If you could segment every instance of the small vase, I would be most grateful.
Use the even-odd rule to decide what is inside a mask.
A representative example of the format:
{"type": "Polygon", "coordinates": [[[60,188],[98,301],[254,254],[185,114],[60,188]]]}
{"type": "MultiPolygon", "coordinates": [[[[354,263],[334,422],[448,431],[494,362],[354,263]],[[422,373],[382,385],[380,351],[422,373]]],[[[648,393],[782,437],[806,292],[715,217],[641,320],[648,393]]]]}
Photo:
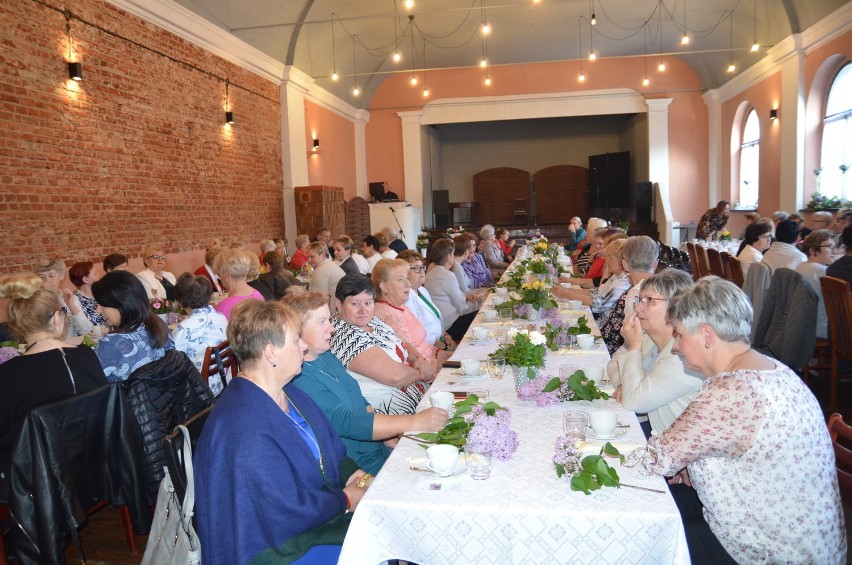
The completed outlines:
{"type": "Polygon", "coordinates": [[[522,385],[523,385],[530,380],[537,378],[541,373],[541,368],[539,367],[518,366],[512,365],[512,369],[515,387],[516,391],[520,389],[522,385]]]}
{"type": "Polygon", "coordinates": [[[166,313],[159,313],[161,314],[157,314],[157,315],[164,323],[168,324],[168,314],[166,313]]]}
{"type": "Polygon", "coordinates": [[[529,305],[526,311],[526,315],[525,316],[527,320],[532,321],[541,321],[541,310],[535,308],[531,305],[529,305]]]}

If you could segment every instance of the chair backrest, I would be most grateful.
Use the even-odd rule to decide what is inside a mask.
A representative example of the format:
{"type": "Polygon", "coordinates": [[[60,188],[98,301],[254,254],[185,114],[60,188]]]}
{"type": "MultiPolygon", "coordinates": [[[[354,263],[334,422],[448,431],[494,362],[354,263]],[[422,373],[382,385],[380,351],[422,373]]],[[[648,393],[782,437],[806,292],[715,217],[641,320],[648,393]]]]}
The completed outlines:
{"type": "Polygon", "coordinates": [[[729,280],[741,288],[743,287],[744,279],[741,262],[738,258],[730,254],[727,259],[728,263],[728,268],[729,280]]]}
{"type": "Polygon", "coordinates": [[[700,272],[700,278],[711,274],[708,256],[706,247],[702,245],[695,245],[695,251],[696,255],[698,264],[698,268],[700,272]]]}
{"type": "MultiPolygon", "coordinates": [[[[174,487],[177,500],[183,501],[187,484],[187,476],[184,464],[184,436],[178,428],[170,434],[164,437],[163,442],[165,454],[165,461],[174,487]]],[[[209,415],[213,407],[211,406],[202,411],[183,423],[189,432],[191,445],[194,449],[209,415]]]]}
{"type": "Polygon", "coordinates": [[[720,254],[723,272],[724,272],[724,277],[726,280],[730,280],[730,274],[728,266],[729,262],[728,260],[731,255],[727,251],[722,251],[718,254],[720,254]]]}
{"type": "Polygon", "coordinates": [[[720,254],[718,250],[711,248],[705,249],[710,274],[717,276],[721,278],[725,278],[725,272],[720,254]]]}
{"type": "Polygon", "coordinates": [[[529,204],[529,198],[515,198],[513,205],[513,213],[518,214],[526,214],[528,210],[529,204]]]}
{"type": "Polygon", "coordinates": [[[690,264],[694,280],[698,280],[702,275],[696,249],[697,246],[691,242],[687,242],[687,250],[690,262],[690,264]]]}
{"type": "Polygon", "coordinates": [[[234,376],[239,373],[239,367],[237,359],[227,339],[215,346],[207,347],[201,369],[201,374],[202,380],[210,386],[210,381],[211,377],[217,376],[221,379],[223,391],[229,380],[234,376]]]}
{"type": "Polygon", "coordinates": [[[843,491],[852,492],[852,449],[852,427],[845,423],[841,415],[837,413],[833,413],[828,422],[828,430],[833,444],[836,461],[838,484],[843,491]]]}
{"type": "Polygon", "coordinates": [[[830,340],[832,352],[852,361],[852,291],[849,284],[845,280],[833,277],[823,276],[820,280],[824,304],[828,315],[830,340]]]}

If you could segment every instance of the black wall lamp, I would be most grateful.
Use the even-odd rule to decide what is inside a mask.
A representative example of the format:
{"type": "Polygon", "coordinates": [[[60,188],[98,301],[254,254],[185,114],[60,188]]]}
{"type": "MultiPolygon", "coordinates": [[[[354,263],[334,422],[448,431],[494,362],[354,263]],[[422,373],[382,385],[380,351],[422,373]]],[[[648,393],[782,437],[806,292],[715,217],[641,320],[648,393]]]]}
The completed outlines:
{"type": "Polygon", "coordinates": [[[313,139],[313,151],[316,152],[319,150],[320,144],[319,140],[317,139],[313,139]]]}
{"type": "Polygon", "coordinates": [[[778,116],[778,110],[777,108],[775,109],[771,109],[769,115],[770,120],[776,120],[778,116]]]}
{"type": "Polygon", "coordinates": [[[69,78],[78,81],[82,81],[82,64],[79,62],[69,62],[67,63],[69,78]]]}
{"type": "Polygon", "coordinates": [[[230,107],[229,88],[229,79],[226,79],[226,85],[225,116],[225,120],[227,124],[232,125],[234,124],[234,114],[230,107]]]}

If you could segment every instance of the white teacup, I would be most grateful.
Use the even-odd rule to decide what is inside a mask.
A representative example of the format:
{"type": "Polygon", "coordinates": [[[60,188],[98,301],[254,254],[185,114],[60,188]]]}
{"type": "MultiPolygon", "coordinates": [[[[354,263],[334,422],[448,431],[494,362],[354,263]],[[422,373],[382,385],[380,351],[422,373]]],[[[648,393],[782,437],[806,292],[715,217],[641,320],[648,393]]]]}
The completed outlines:
{"type": "Polygon", "coordinates": [[[502,304],[507,301],[507,296],[503,295],[504,296],[496,295],[492,297],[492,304],[496,307],[502,304]]]}
{"type": "Polygon", "coordinates": [[[427,450],[428,467],[437,474],[445,476],[452,474],[456,467],[459,455],[457,446],[441,444],[430,446],[427,450]]]}
{"type": "Polygon", "coordinates": [[[452,392],[446,391],[433,391],[430,396],[430,402],[433,407],[442,409],[446,411],[449,411],[453,404],[454,396],[452,392]]]}
{"type": "Polygon", "coordinates": [[[473,335],[476,340],[480,341],[484,340],[488,338],[488,332],[487,328],[480,326],[475,326],[472,331],[473,335]]]}
{"type": "Polygon", "coordinates": [[[497,287],[495,290],[495,295],[497,296],[504,297],[508,295],[508,289],[505,287],[497,287]]]}
{"type": "Polygon", "coordinates": [[[484,320],[489,322],[496,321],[499,317],[499,313],[495,310],[484,310],[483,312],[483,316],[484,320]]]}
{"type": "Polygon", "coordinates": [[[561,288],[562,287],[568,289],[572,288],[572,283],[564,282],[560,283],[561,288]]]}
{"type": "Polygon", "coordinates": [[[583,304],[581,300],[569,300],[568,303],[570,309],[575,310],[579,310],[583,309],[583,304]]]}
{"type": "Polygon", "coordinates": [[[590,367],[587,367],[583,369],[585,375],[587,379],[592,380],[597,384],[601,383],[603,379],[605,370],[604,371],[604,367],[598,366],[594,366],[590,367]]]}
{"type": "Polygon", "coordinates": [[[601,438],[609,438],[613,437],[617,424],[617,417],[616,413],[604,410],[592,412],[589,417],[590,421],[590,425],[596,437],[601,438]]]}
{"type": "Polygon", "coordinates": [[[460,363],[462,371],[467,375],[471,376],[480,375],[481,361],[476,359],[462,359],[460,363]]]}
{"type": "Polygon", "coordinates": [[[578,346],[584,350],[590,350],[594,345],[594,336],[590,334],[581,334],[576,336],[578,346]]]}

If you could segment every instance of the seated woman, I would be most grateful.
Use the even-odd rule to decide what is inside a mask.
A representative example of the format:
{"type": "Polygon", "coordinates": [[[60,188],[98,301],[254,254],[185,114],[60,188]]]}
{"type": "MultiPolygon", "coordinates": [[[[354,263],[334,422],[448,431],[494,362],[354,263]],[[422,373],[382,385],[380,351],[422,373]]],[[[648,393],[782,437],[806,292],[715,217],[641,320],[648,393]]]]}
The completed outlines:
{"type": "Polygon", "coordinates": [[[129,266],[127,257],[120,253],[113,253],[104,257],[102,264],[104,272],[108,273],[114,270],[129,270],[129,266]]]}
{"type": "Polygon", "coordinates": [[[478,252],[478,242],[475,234],[467,234],[470,248],[466,260],[462,262],[461,266],[467,278],[471,283],[477,292],[484,293],[486,289],[495,286],[495,279],[490,270],[483,255],[478,252]]]}
{"type": "Polygon", "coordinates": [[[29,344],[25,353],[0,364],[0,500],[8,500],[9,477],[11,453],[23,424],[30,410],[38,406],[92,390],[108,383],[96,355],[89,346],[73,346],[61,340],[67,315],[59,308],[54,292],[44,289],[40,278],[33,274],[7,277],[0,281],[0,298],[9,299],[7,312],[12,330],[25,342],[29,344]]]}
{"type": "Polygon", "coordinates": [[[66,273],[66,267],[64,261],[53,259],[44,259],[34,266],[34,273],[42,279],[42,288],[54,293],[58,307],[65,310],[71,323],[66,323],[64,332],[61,337],[66,341],[78,336],[88,335],[96,340],[103,336],[104,328],[93,325],[86,315],[85,311],[79,305],[78,301],[74,300],[74,292],[67,288],[61,288],[60,285],[66,273]]]}
{"type": "Polygon", "coordinates": [[[480,235],[481,241],[479,245],[479,249],[492,276],[492,284],[494,279],[499,277],[509,265],[504,259],[504,254],[502,249],[496,238],[496,233],[494,227],[490,224],[485,224],[480,231],[480,235]]]}
{"type": "Polygon", "coordinates": [[[651,430],[660,433],[670,425],[694,398],[703,383],[703,376],[685,368],[682,359],[672,351],[674,332],[672,326],[666,322],[666,305],[672,297],[692,287],[692,277],[683,271],[669,268],[645,280],[632,315],[626,319],[620,331],[624,339],[624,347],[615,354],[607,366],[607,372],[615,389],[614,398],[623,404],[623,408],[642,414],[647,414],[651,430]]]}
{"type": "MultiPolygon", "coordinates": [[[[598,286],[602,279],[606,278],[604,275],[606,268],[606,258],[604,253],[598,253],[583,276],[585,278],[580,280],[589,284],[584,286],[598,286]]],[[[604,249],[613,241],[617,239],[624,239],[628,236],[621,230],[616,228],[608,228],[595,235],[594,241],[596,249],[604,249]],[[602,246],[597,246],[598,240],[602,241],[602,246]]]]}
{"type": "Polygon", "coordinates": [[[359,384],[362,394],[377,412],[384,414],[413,414],[432,379],[429,363],[413,348],[408,349],[390,327],[374,316],[374,286],[368,277],[359,274],[344,276],[338,283],[336,293],[338,314],[332,321],[335,332],[331,342],[331,351],[342,363],[359,384]]]}
{"type": "Polygon", "coordinates": [[[205,252],[205,262],[192,273],[197,276],[202,276],[206,278],[210,281],[213,288],[213,292],[220,293],[223,291],[220,281],[214,270],[215,259],[224,249],[220,247],[209,247],[205,252]]]}
{"type": "Polygon", "coordinates": [[[800,246],[801,251],[807,255],[807,261],[799,264],[795,270],[801,274],[809,285],[816,293],[818,297],[816,338],[828,339],[828,319],[823,298],[820,277],[826,276],[827,267],[834,262],[834,235],[829,229],[819,229],[811,232],[805,239],[800,246]]]}
{"type": "Polygon", "coordinates": [[[235,248],[224,251],[216,256],[214,267],[224,289],[228,292],[228,296],[216,304],[215,308],[228,319],[232,309],[239,303],[245,300],[252,299],[264,300],[263,295],[248,284],[247,278],[252,269],[253,262],[252,258],[256,259],[253,254],[242,249],[235,248]]]}
{"type": "Polygon", "coordinates": [[[348,456],[355,460],[359,467],[373,474],[378,473],[390,453],[389,444],[394,444],[400,434],[410,431],[439,431],[447,421],[447,412],[437,408],[430,408],[414,414],[389,415],[376,413],[361,393],[359,385],[337,358],[330,351],[332,329],[327,295],[314,292],[307,292],[286,297],[285,303],[294,308],[301,318],[302,324],[301,336],[307,347],[301,373],[292,383],[311,397],[327,416],[346,446],[348,456]]]}
{"type": "Polygon", "coordinates": [[[763,253],[770,247],[772,236],[772,223],[755,222],[746,227],[742,250],[736,255],[740,261],[743,274],[745,276],[751,263],[762,261],[763,253]]]}
{"type": "Polygon", "coordinates": [[[582,220],[578,217],[572,217],[568,225],[569,235],[569,239],[565,246],[568,251],[574,252],[586,237],[586,231],[582,226],[582,220]]]}
{"type": "MultiPolygon", "coordinates": [[[[226,340],[227,319],[210,305],[213,288],[208,278],[185,273],[179,277],[175,286],[176,299],[189,315],[174,328],[172,335],[175,349],[183,351],[199,371],[201,371],[207,347],[215,346],[226,340]]],[[[209,384],[212,392],[217,396],[221,393],[223,386],[217,375],[209,384]]]]}
{"type": "Polygon", "coordinates": [[[169,334],[167,326],[152,310],[144,287],[137,277],[129,272],[116,270],[109,273],[92,285],[93,294],[99,305],[97,310],[106,320],[112,331],[100,340],[95,350],[108,381],[124,381],[138,368],[148,363],[162,358],[167,350],[174,349],[174,344],[169,334]]]}
{"type": "Polygon", "coordinates": [[[708,376],[696,398],[662,434],[650,438],[648,445],[629,454],[627,466],[637,466],[646,474],[673,476],[672,483],[691,485],[695,488],[692,508],[680,503],[692,563],[843,563],[846,558],[846,536],[837,482],[834,453],[822,410],[810,390],[791,369],[752,350],[749,343],[753,311],[747,296],[732,283],[711,275],[702,279],[691,289],[671,299],[666,313],[675,330],[675,351],[684,358],[685,366],[708,376]]]}
{"type": "Polygon", "coordinates": [[[346,454],[346,448],[319,407],[290,381],[300,372],[305,345],[298,336],[301,330],[298,315],[279,301],[247,300],[235,306],[228,330],[228,338],[242,370],[223,392],[206,421],[194,455],[194,466],[198,533],[205,555],[204,564],[221,565],[242,564],[259,558],[265,562],[336,563],[350,517],[371,481],[346,454]]]}
{"type": "Polygon", "coordinates": [[[597,250],[593,244],[593,239],[595,234],[600,230],[607,227],[608,223],[604,220],[592,217],[588,219],[587,228],[587,234],[585,238],[578,242],[578,246],[571,255],[575,274],[582,276],[585,274],[591,261],[598,252],[602,251],[603,245],[597,250]]]}
{"type": "Polygon", "coordinates": [[[466,296],[459,287],[458,280],[451,270],[455,263],[454,254],[454,243],[446,240],[437,240],[432,246],[430,253],[430,265],[424,285],[431,296],[434,303],[438,308],[444,321],[444,329],[456,343],[460,342],[477,313],[481,304],[472,293],[466,296]]]}
{"type": "Polygon", "coordinates": [[[166,255],[161,248],[152,247],[148,248],[143,251],[143,262],[146,268],[136,275],[142,283],[149,299],[156,297],[168,300],[174,300],[174,285],[176,281],[175,275],[170,272],[164,271],[166,255]]]}
{"type": "Polygon", "coordinates": [[[405,304],[408,309],[416,315],[423,325],[426,332],[426,341],[432,344],[436,349],[443,350],[455,349],[456,344],[443,328],[443,321],[440,311],[433,301],[428,291],[424,286],[426,275],[426,269],[421,254],[414,250],[407,250],[399,253],[398,258],[407,261],[410,267],[408,274],[410,286],[409,297],[405,304]]]}
{"type": "Polygon", "coordinates": [[[374,308],[375,316],[388,325],[405,344],[407,349],[413,347],[422,356],[431,380],[436,377],[443,364],[452,354],[443,349],[437,349],[427,338],[424,325],[406,306],[409,297],[410,283],[408,277],[409,263],[400,259],[383,259],[377,263],[371,275],[371,279],[378,292],[378,299],[374,308]]]}
{"type": "Polygon", "coordinates": [[[108,331],[106,321],[97,311],[98,305],[91,292],[91,285],[101,278],[94,268],[94,264],[89,261],[75,263],[69,270],[68,275],[71,282],[77,289],[72,296],[65,296],[69,308],[72,313],[81,310],[92,325],[92,329],[85,333],[93,332],[100,336],[105,335],[108,331]]]}
{"type": "Polygon", "coordinates": [[[288,288],[292,285],[300,283],[289,271],[284,268],[284,258],[278,250],[265,252],[261,258],[261,264],[264,271],[258,278],[258,280],[268,286],[271,291],[273,299],[278,300],[282,299],[286,294],[288,288]]]}
{"type": "Polygon", "coordinates": [[[514,240],[510,240],[510,234],[508,230],[504,228],[500,228],[496,230],[496,241],[500,248],[503,254],[503,261],[509,263],[513,260],[512,251],[515,243],[514,240]]]}
{"type": "Polygon", "coordinates": [[[259,278],[262,271],[260,260],[252,253],[250,253],[250,268],[246,278],[247,285],[260,293],[264,300],[273,300],[274,298],[271,288],[259,278]]]}
{"type": "Polygon", "coordinates": [[[622,252],[626,243],[626,239],[619,239],[607,245],[603,254],[607,262],[607,268],[611,274],[607,281],[597,288],[588,289],[576,288],[566,289],[560,286],[554,286],[552,291],[555,297],[571,300],[580,300],[584,305],[589,306],[601,326],[605,322],[620,296],[631,287],[629,276],[622,263],[622,252]]]}
{"type": "Polygon", "coordinates": [[[307,248],[310,243],[310,237],[306,234],[298,234],[294,242],[296,247],[296,251],[293,254],[290,260],[289,265],[291,269],[298,270],[302,269],[305,265],[307,261],[307,248]]]}

